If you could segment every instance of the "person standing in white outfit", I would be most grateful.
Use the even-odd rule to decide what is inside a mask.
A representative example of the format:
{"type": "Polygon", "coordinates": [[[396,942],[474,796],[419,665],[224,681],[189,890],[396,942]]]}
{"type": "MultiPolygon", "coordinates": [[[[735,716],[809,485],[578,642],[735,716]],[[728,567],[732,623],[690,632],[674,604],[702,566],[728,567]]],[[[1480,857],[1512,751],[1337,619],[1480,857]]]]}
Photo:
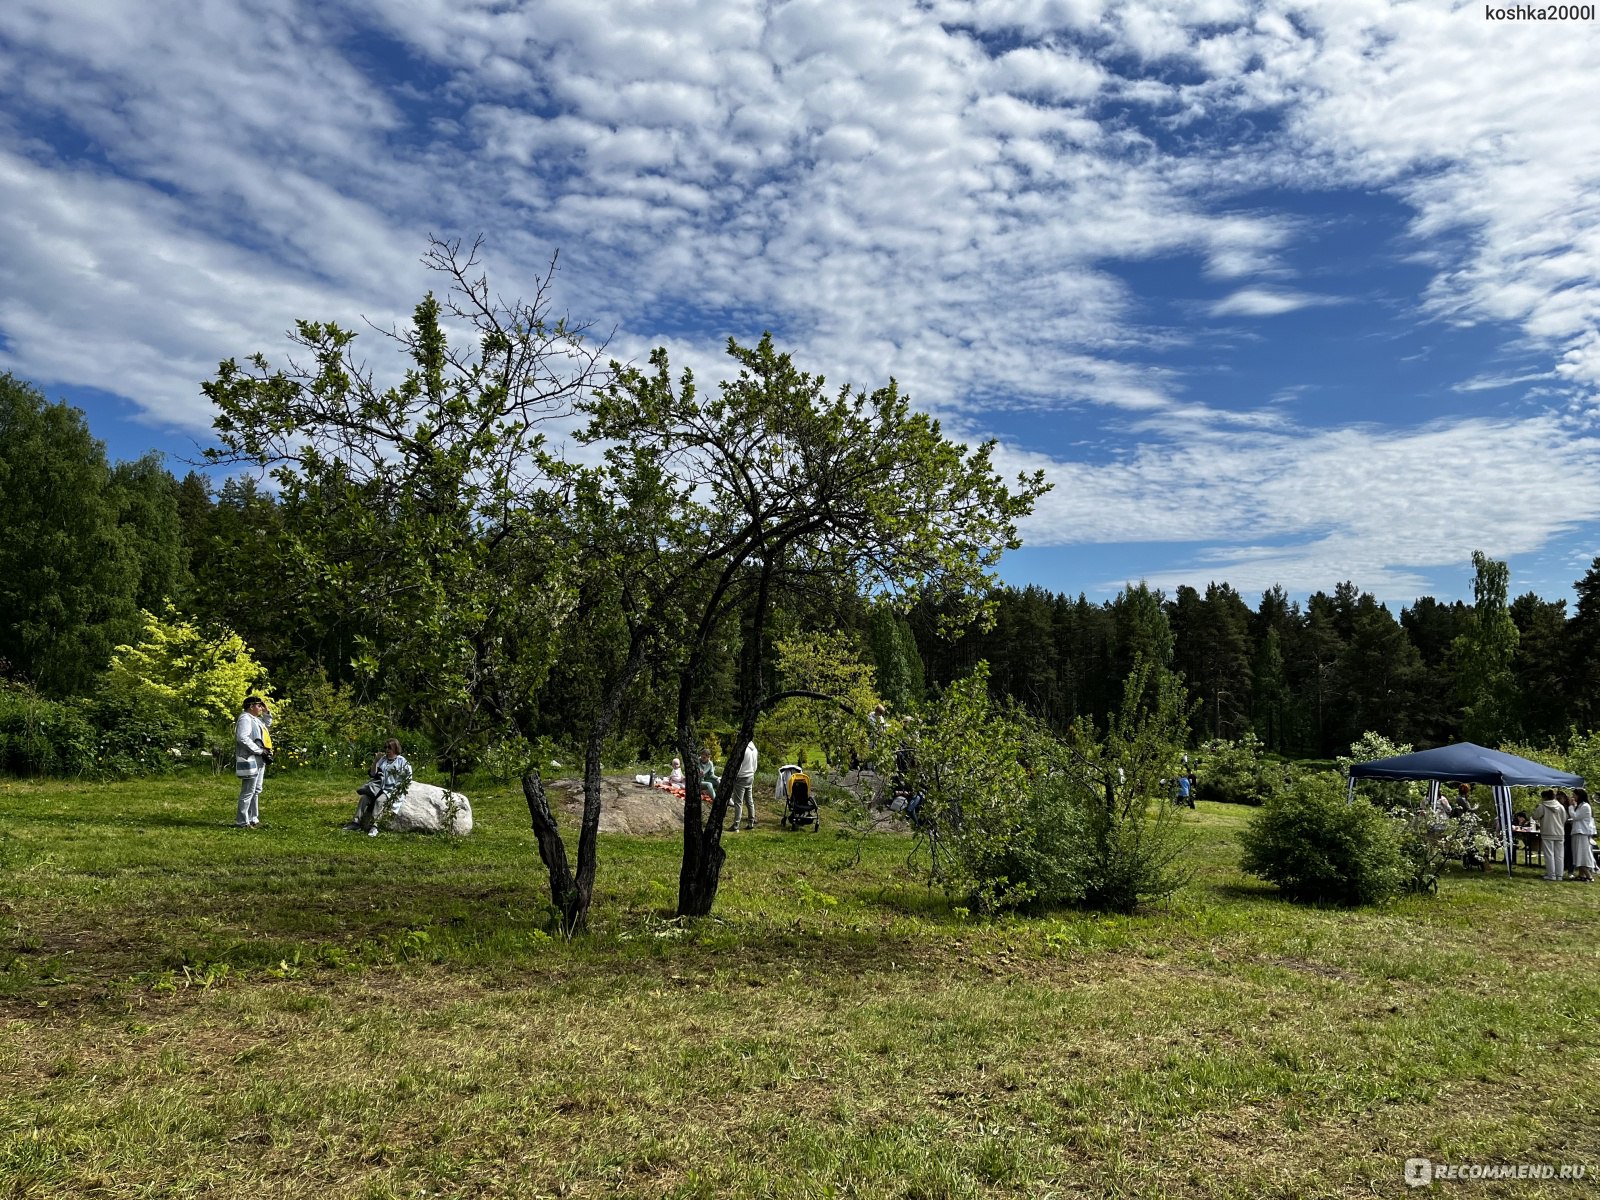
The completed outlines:
{"type": "Polygon", "coordinates": [[[1593,882],[1595,865],[1593,847],[1596,830],[1595,820],[1586,789],[1577,788],[1574,792],[1576,804],[1573,814],[1572,839],[1574,850],[1574,861],[1571,865],[1576,872],[1578,879],[1584,882],[1593,882]]]}
{"type": "Polygon", "coordinates": [[[259,800],[264,781],[266,766],[272,760],[268,730],[273,718],[261,696],[252,695],[246,699],[235,726],[235,772],[240,784],[235,825],[242,828],[259,828],[259,800]]]}
{"type": "Polygon", "coordinates": [[[1566,831],[1567,809],[1557,797],[1554,789],[1545,789],[1540,796],[1542,801],[1533,814],[1539,826],[1545,863],[1545,874],[1543,878],[1548,881],[1561,881],[1563,877],[1563,865],[1566,831]]]}
{"type": "Polygon", "coordinates": [[[736,779],[736,788],[734,794],[733,808],[734,819],[732,829],[737,832],[740,828],[741,814],[747,819],[749,828],[753,829],[756,825],[753,804],[753,782],[757,771],[758,753],[753,739],[747,745],[736,779]]]}

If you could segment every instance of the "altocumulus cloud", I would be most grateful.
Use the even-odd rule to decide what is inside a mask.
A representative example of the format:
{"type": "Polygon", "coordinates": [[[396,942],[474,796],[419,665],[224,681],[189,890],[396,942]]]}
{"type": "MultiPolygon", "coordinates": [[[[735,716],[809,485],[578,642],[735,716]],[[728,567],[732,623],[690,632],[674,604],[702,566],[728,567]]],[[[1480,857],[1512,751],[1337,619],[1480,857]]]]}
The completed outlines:
{"type": "MultiPolygon", "coordinates": [[[[1042,500],[1026,529],[1029,544],[1124,542],[1188,542],[1195,548],[1184,560],[1146,575],[1160,587],[1215,579],[1252,592],[1279,582],[1293,590],[1315,590],[1349,577],[1386,598],[1408,601],[1423,578],[1416,568],[1460,565],[1493,528],[1500,554],[1526,554],[1577,525],[1600,518],[1600,438],[1579,435],[1557,416],[1522,421],[1459,420],[1398,432],[1359,428],[1204,436],[1173,446],[1142,446],[1123,460],[1096,465],[1051,461],[1037,455],[1007,454],[1001,459],[1009,470],[1045,469],[1061,484],[1042,500]],[[1503,467],[1507,461],[1537,464],[1531,478],[1510,478],[1503,467]]],[[[1098,586],[1113,590],[1126,580],[1101,579],[1098,586]]]]}
{"type": "Polygon", "coordinates": [[[1592,489],[1564,478],[1596,466],[1583,425],[1600,381],[1599,107],[1585,101],[1600,66],[1597,39],[1496,22],[1441,5],[1014,0],[930,4],[715,1],[686,10],[653,4],[416,0],[107,5],[84,0],[14,0],[0,8],[0,365],[48,383],[93,385],[127,397],[159,420],[199,432],[209,419],[194,387],[222,357],[273,345],[296,316],[398,320],[426,285],[415,262],[427,233],[489,233],[493,275],[513,291],[561,248],[560,300],[632,355],[661,342],[705,374],[722,339],[772,328],[806,365],[868,385],[895,374],[919,402],[963,429],[1000,428],[1011,459],[1046,463],[1058,486],[1028,530],[1039,544],[1192,543],[1183,561],[1151,560],[1149,576],[1317,586],[1348,575],[1398,588],[1474,549],[1526,555],[1599,517],[1592,489]],[[1414,292],[1392,299],[1393,321],[1409,330],[1479,327],[1523,356],[1512,366],[1474,361],[1436,384],[1446,396],[1473,396],[1472,379],[1539,380],[1545,393],[1504,396],[1508,408],[1449,414],[1412,407],[1400,381],[1386,429],[1354,424],[1281,398],[1317,380],[1207,373],[1205,356],[1249,355],[1276,334],[1272,318],[1359,309],[1363,289],[1324,279],[1306,249],[1327,232],[1298,199],[1353,188],[1385,197],[1405,214],[1385,255],[1420,272],[1414,292]],[[1557,465],[1562,482],[1537,503],[1507,487],[1436,498],[1419,462],[1508,471],[1557,465]],[[1168,265],[1186,263],[1186,292],[1165,308],[1168,265]]]}

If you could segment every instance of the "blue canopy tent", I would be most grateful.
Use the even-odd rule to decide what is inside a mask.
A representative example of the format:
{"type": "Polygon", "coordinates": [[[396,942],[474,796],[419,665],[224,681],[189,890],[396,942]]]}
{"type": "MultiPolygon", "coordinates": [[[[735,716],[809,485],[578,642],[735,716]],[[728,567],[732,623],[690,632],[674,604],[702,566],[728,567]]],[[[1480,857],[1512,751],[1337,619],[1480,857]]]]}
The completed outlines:
{"type": "Polygon", "coordinates": [[[1510,788],[1514,786],[1551,787],[1576,787],[1584,785],[1583,777],[1551,768],[1530,760],[1470,743],[1452,745],[1351,765],[1349,788],[1352,798],[1359,779],[1430,781],[1430,802],[1437,801],[1438,783],[1446,781],[1488,785],[1494,789],[1503,844],[1507,849],[1507,871],[1511,873],[1511,811],[1510,788]]]}

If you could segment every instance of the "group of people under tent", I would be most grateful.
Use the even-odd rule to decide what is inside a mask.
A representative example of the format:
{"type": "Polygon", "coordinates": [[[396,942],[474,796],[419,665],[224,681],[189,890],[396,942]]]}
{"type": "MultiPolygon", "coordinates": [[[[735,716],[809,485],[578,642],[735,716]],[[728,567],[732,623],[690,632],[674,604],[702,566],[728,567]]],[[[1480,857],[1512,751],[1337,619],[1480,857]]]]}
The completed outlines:
{"type": "MultiPolygon", "coordinates": [[[[1545,866],[1545,880],[1593,882],[1595,870],[1593,842],[1596,834],[1594,815],[1586,789],[1579,787],[1570,792],[1562,788],[1544,788],[1540,795],[1540,803],[1531,814],[1520,809],[1512,814],[1511,834],[1536,835],[1545,866]]],[[[1475,813],[1468,783],[1456,784],[1454,797],[1441,787],[1433,801],[1432,815],[1442,821],[1475,813]]]]}
{"type": "MultiPolygon", "coordinates": [[[[274,760],[270,729],[274,718],[264,697],[252,694],[244,702],[235,724],[235,774],[240,783],[234,826],[239,828],[258,829],[263,827],[260,817],[259,804],[267,768],[274,760]]],[[[397,739],[390,738],[375,756],[368,773],[368,780],[357,788],[358,802],[355,817],[341,828],[351,831],[364,831],[368,836],[376,837],[384,798],[402,795],[412,778],[412,770],[397,739]]]]}
{"type": "Polygon", "coordinates": [[[1579,787],[1570,793],[1563,789],[1545,788],[1540,795],[1540,803],[1531,815],[1520,812],[1513,814],[1513,831],[1529,833],[1537,831],[1545,864],[1544,880],[1593,882],[1595,867],[1593,842],[1596,834],[1594,815],[1586,789],[1579,787]]]}

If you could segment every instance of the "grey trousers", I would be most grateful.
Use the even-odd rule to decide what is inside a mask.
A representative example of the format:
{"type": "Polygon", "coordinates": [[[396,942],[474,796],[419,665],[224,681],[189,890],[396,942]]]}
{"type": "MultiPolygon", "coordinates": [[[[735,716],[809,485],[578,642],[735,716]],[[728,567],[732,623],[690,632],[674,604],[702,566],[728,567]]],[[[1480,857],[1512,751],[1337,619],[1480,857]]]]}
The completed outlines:
{"type": "Polygon", "coordinates": [[[1542,837],[1542,846],[1546,863],[1545,879],[1561,880],[1563,876],[1565,841],[1564,834],[1553,837],[1542,837]]]}
{"type": "Polygon", "coordinates": [[[357,825],[364,830],[374,828],[382,810],[383,787],[379,782],[370,781],[357,789],[359,799],[356,820],[357,825]]]}
{"type": "Polygon", "coordinates": [[[732,802],[733,810],[733,828],[740,828],[741,813],[751,828],[756,824],[753,803],[753,778],[748,779],[742,778],[737,779],[732,802]]]}
{"type": "Polygon", "coordinates": [[[237,804],[236,825],[241,827],[259,823],[259,800],[264,781],[265,771],[261,770],[248,775],[239,776],[240,791],[237,804]]]}

